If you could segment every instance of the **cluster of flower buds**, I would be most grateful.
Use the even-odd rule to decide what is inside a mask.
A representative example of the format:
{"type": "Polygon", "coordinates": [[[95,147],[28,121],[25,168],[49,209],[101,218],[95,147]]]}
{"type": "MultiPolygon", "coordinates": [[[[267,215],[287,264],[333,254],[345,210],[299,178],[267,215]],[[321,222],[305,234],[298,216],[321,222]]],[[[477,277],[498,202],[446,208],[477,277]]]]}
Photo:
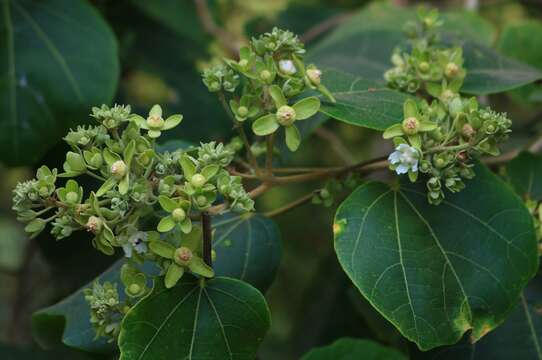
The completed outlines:
{"type": "Polygon", "coordinates": [[[384,76],[390,87],[413,93],[423,91],[435,97],[439,97],[441,93],[448,94],[458,92],[462,85],[466,74],[463,64],[463,56],[461,47],[442,47],[440,43],[437,30],[442,24],[437,10],[433,9],[429,11],[421,8],[418,13],[419,21],[406,23],[405,31],[410,39],[410,53],[397,48],[391,58],[394,67],[386,72],[384,76]]]}
{"type": "Polygon", "coordinates": [[[111,343],[116,339],[120,330],[120,322],[125,311],[120,300],[116,284],[105,282],[101,285],[97,280],[91,287],[84,290],[85,299],[90,307],[90,321],[96,333],[96,338],[101,337],[107,337],[111,343]]]}
{"type": "Polygon", "coordinates": [[[443,201],[445,188],[452,192],[461,191],[465,186],[463,179],[470,179],[475,175],[473,169],[475,156],[499,154],[498,144],[506,140],[511,130],[511,122],[505,114],[498,113],[488,108],[480,108],[476,98],[465,98],[459,94],[466,72],[462,67],[462,52],[460,48],[440,48],[433,28],[441,24],[436,11],[420,11],[420,23],[410,29],[416,29],[412,34],[412,53],[394,54],[392,61],[397,66],[385,74],[390,86],[411,92],[424,90],[429,99],[406,99],[403,108],[403,121],[386,129],[383,134],[384,139],[392,139],[396,147],[394,152],[389,156],[390,168],[398,174],[407,174],[412,182],[416,181],[420,172],[426,175],[427,183],[428,201],[432,204],[438,204],[443,201]]]}
{"type": "Polygon", "coordinates": [[[93,245],[104,254],[112,255],[116,248],[122,248],[126,257],[140,263],[152,256],[148,244],[162,234],[168,232],[189,234],[192,230],[191,218],[213,206],[218,200],[222,201],[224,211],[233,210],[243,212],[254,210],[254,203],[241,184],[241,179],[231,175],[225,169],[233,159],[238,145],[235,141],[225,146],[214,142],[187,149],[161,153],[156,150],[155,140],[165,131],[169,130],[181,123],[182,115],[173,115],[163,119],[161,106],[153,106],[146,119],[130,112],[130,106],[115,106],[111,108],[105,106],[94,108],[92,115],[100,124],[92,127],[80,127],[68,133],[64,140],[71,146],[63,166],[63,172],[43,166],[38,169],[35,179],[18,184],[13,192],[13,209],[17,212],[19,220],[26,223],[26,231],[32,236],[37,236],[50,224],[52,234],[58,239],[70,236],[74,231],[85,230],[94,235],[93,245]],[[83,188],[75,177],[79,177],[96,180],[90,186],[83,188]],[[166,212],[156,226],[155,215],[161,208],[166,212]],[[61,178],[69,178],[62,186],[58,184],[61,178]]]}
{"type": "Polygon", "coordinates": [[[361,180],[359,174],[355,173],[350,173],[343,179],[334,179],[327,181],[323,188],[315,192],[312,198],[312,203],[318,205],[322,204],[323,206],[328,207],[332,206],[340,195],[346,188],[351,190],[360,184],[361,180]]]}
{"type": "Polygon", "coordinates": [[[295,123],[308,118],[317,113],[320,107],[320,98],[315,96],[305,97],[292,104],[291,98],[302,96],[308,90],[316,90],[333,102],[334,98],[321,81],[322,72],[313,65],[306,66],[303,61],[304,48],[297,36],[290,32],[274,28],[271,33],[266,33],[258,38],[253,38],[248,47],[241,48],[238,61],[227,59],[221,64],[205,71],[203,75],[203,82],[211,92],[220,92],[235,121],[240,122],[253,119],[252,127],[254,134],[261,136],[273,134],[280,128],[285,128],[286,144],[291,151],[297,150],[302,139],[295,123]]]}

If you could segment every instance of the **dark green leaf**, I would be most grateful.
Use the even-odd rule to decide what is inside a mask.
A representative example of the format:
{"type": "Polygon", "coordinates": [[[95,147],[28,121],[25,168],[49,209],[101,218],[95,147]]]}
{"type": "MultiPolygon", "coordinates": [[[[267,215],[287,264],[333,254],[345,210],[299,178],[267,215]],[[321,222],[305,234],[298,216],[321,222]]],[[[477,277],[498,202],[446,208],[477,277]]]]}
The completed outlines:
{"type": "MultiPolygon", "coordinates": [[[[40,310],[33,314],[32,319],[32,329],[34,337],[40,346],[48,349],[63,344],[69,347],[89,352],[100,353],[109,353],[114,352],[116,348],[114,344],[106,342],[103,338],[95,339],[95,332],[89,320],[90,318],[89,306],[84,297],[83,290],[91,286],[92,282],[77,291],[73,294],[54,305],[40,310]]],[[[124,260],[119,260],[105,272],[100,275],[97,279],[101,282],[109,281],[118,284],[120,298],[124,299],[124,293],[120,279],[120,268],[124,264],[124,260]]],[[[153,267],[148,262],[144,268],[145,272],[150,273],[156,273],[153,267]]]]}
{"type": "MultiPolygon", "coordinates": [[[[538,69],[542,69],[542,22],[538,20],[529,20],[507,25],[503,30],[499,42],[498,46],[501,52],[511,58],[521,61],[538,69]]],[[[541,89],[540,85],[531,84],[513,91],[512,95],[514,99],[522,102],[529,101],[541,101],[538,95],[541,89]]]]}
{"type": "Polygon", "coordinates": [[[387,348],[373,341],[362,339],[346,338],[342,338],[330,345],[314,349],[309,352],[302,357],[302,360],[352,360],[356,359],[371,360],[406,360],[407,358],[396,350],[389,348],[387,348]]]}
{"type": "Polygon", "coordinates": [[[507,177],[516,192],[524,199],[542,200],[542,156],[526,152],[522,152],[514,159],[507,164],[506,169],[507,177]]]}
{"type": "Polygon", "coordinates": [[[1,2],[0,39],[0,69],[0,125],[4,129],[0,134],[0,161],[10,165],[23,165],[35,162],[64,135],[68,128],[86,121],[91,106],[110,102],[116,90],[119,73],[116,42],[113,33],[101,17],[86,1],[80,0],[5,0],[1,2]],[[33,151],[28,151],[30,145],[33,151]]]}
{"type": "Polygon", "coordinates": [[[174,288],[166,290],[161,282],[157,282],[152,293],[141,301],[128,313],[123,321],[119,341],[121,360],[133,360],[210,359],[253,360],[270,324],[269,311],[264,298],[255,288],[239,280],[218,277],[201,284],[199,280],[186,274],[174,288]]]}
{"type": "Polygon", "coordinates": [[[328,70],[324,72],[323,79],[324,84],[332,93],[336,100],[336,103],[332,103],[323,98],[320,112],[343,122],[354,125],[380,130],[384,130],[391,125],[402,121],[403,117],[403,103],[409,96],[387,88],[381,85],[347,73],[335,70],[328,70]]]}
{"type": "Polygon", "coordinates": [[[371,182],[361,186],[348,197],[338,209],[335,220],[335,249],[342,267],[360,291],[379,312],[397,327],[403,335],[424,350],[457,342],[467,330],[472,330],[471,338],[477,340],[503,322],[516,303],[522,289],[538,268],[538,253],[532,218],[520,199],[511,191],[507,185],[483,166],[477,166],[475,179],[468,182],[466,189],[451,196],[439,206],[428,205],[424,186],[404,186],[396,190],[382,183],[371,182]]]}
{"type": "Polygon", "coordinates": [[[542,277],[536,276],[524,290],[515,309],[507,319],[505,323],[473,345],[466,339],[454,346],[438,348],[426,353],[417,353],[413,354],[412,360],[451,360],[462,359],[479,360],[542,359],[542,315],[541,311],[542,289],[542,277]]]}
{"type": "Polygon", "coordinates": [[[215,273],[219,276],[233,277],[247,282],[263,292],[270,286],[274,279],[281,258],[281,241],[279,229],[275,223],[270,219],[258,214],[247,214],[243,215],[228,214],[213,218],[213,227],[215,231],[213,241],[213,246],[217,254],[214,264],[215,273]]]}

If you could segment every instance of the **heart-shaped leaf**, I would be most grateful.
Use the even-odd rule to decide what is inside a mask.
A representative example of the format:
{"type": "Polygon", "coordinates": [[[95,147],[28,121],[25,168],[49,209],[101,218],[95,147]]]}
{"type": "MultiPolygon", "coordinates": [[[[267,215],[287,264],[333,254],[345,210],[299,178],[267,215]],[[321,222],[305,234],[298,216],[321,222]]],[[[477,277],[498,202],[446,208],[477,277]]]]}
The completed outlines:
{"type": "Polygon", "coordinates": [[[406,337],[424,350],[457,342],[467,330],[472,330],[471,338],[475,341],[502,323],[516,304],[521,291],[538,268],[538,253],[532,218],[522,202],[505,183],[483,166],[477,166],[475,179],[468,182],[465,190],[451,196],[439,206],[428,205],[424,186],[402,186],[398,190],[382,183],[370,182],[361,186],[346,199],[337,211],[334,228],[336,253],[344,270],[368,301],[406,337]]]}
{"type": "Polygon", "coordinates": [[[257,350],[270,325],[270,317],[268,308],[264,298],[258,290],[240,280],[219,277],[204,282],[186,274],[174,288],[167,290],[161,282],[157,282],[153,291],[128,312],[122,323],[119,344],[121,352],[120,360],[133,360],[210,359],[251,360],[255,358],[257,350]]]}
{"type": "Polygon", "coordinates": [[[88,2],[81,0],[7,0],[2,2],[0,9],[1,15],[0,25],[3,31],[0,53],[3,65],[0,75],[0,125],[3,130],[0,134],[0,161],[10,165],[23,165],[32,164],[63,136],[68,128],[83,123],[87,118],[91,106],[110,102],[116,90],[119,73],[116,39],[108,25],[88,2]],[[27,151],[31,145],[32,151],[27,151]]]}
{"type": "Polygon", "coordinates": [[[325,86],[330,90],[336,100],[336,103],[331,103],[323,97],[320,112],[340,121],[353,125],[365,127],[380,130],[384,130],[390,126],[403,120],[403,103],[409,96],[356,76],[340,71],[330,69],[324,72],[323,78],[325,86]]]}
{"type": "Polygon", "coordinates": [[[281,238],[279,230],[274,221],[259,214],[246,214],[242,215],[232,214],[228,214],[214,217],[212,226],[215,230],[213,238],[213,247],[217,254],[216,259],[213,266],[217,275],[236,278],[244,281],[264,292],[273,282],[281,257],[281,238]]]}
{"type": "Polygon", "coordinates": [[[338,360],[360,359],[367,360],[406,360],[407,358],[396,350],[389,348],[387,348],[373,341],[362,339],[346,338],[342,338],[330,345],[314,349],[303,356],[301,360],[327,360],[331,359],[338,360]]]}

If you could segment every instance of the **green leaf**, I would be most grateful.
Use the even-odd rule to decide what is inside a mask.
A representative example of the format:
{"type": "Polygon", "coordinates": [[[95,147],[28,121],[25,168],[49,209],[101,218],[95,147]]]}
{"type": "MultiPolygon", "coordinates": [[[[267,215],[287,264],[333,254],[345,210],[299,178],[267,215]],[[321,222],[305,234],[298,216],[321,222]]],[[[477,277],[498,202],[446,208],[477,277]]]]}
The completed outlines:
{"type": "Polygon", "coordinates": [[[105,194],[110,190],[113,189],[117,182],[115,178],[111,177],[112,178],[108,178],[100,187],[97,191],[96,194],[97,197],[103,196],[105,194]]]}
{"type": "Polygon", "coordinates": [[[274,102],[277,109],[284,105],[287,105],[287,101],[282,91],[279,86],[275,85],[271,85],[269,88],[269,93],[271,96],[274,102]]]}
{"type": "Polygon", "coordinates": [[[264,298],[256,289],[241,281],[228,278],[217,278],[207,281],[202,285],[199,280],[186,274],[177,285],[168,291],[161,283],[157,283],[152,293],[142,300],[127,314],[122,323],[119,344],[121,352],[120,360],[138,359],[143,360],[169,360],[173,357],[177,359],[254,359],[258,348],[270,326],[270,317],[268,308],[264,298]]]}
{"type": "Polygon", "coordinates": [[[298,148],[301,142],[301,136],[299,132],[299,131],[295,125],[291,125],[286,127],[285,128],[285,136],[287,147],[288,147],[290,151],[296,151],[298,148]]]}
{"type": "Polygon", "coordinates": [[[254,121],[252,125],[253,132],[257,135],[262,136],[268,135],[274,132],[278,129],[279,125],[276,118],[276,114],[268,114],[261,117],[254,121]]]}
{"type": "Polygon", "coordinates": [[[173,259],[175,251],[176,250],[174,246],[167,242],[160,240],[154,240],[149,243],[149,246],[152,251],[153,252],[158,255],[167,259],[173,259]]]}
{"type": "Polygon", "coordinates": [[[403,120],[403,104],[409,96],[374,83],[344,72],[330,69],[324,72],[323,79],[324,85],[328,88],[336,99],[336,103],[332,103],[322,98],[321,112],[337,120],[353,125],[365,127],[383,131],[390,126],[403,120]]]}
{"type": "Polygon", "coordinates": [[[492,332],[488,334],[479,341],[473,344],[466,338],[457,345],[438,348],[429,352],[423,353],[419,352],[411,354],[413,360],[453,360],[462,359],[481,360],[542,359],[542,318],[540,312],[540,301],[542,297],[542,277],[538,274],[524,290],[514,310],[502,325],[492,332]]]}
{"type": "Polygon", "coordinates": [[[163,130],[168,130],[173,128],[180,124],[183,119],[183,117],[181,114],[177,114],[171,116],[166,119],[164,125],[163,130]]]}
{"type": "Polygon", "coordinates": [[[249,283],[263,292],[269,288],[275,277],[281,259],[281,238],[278,226],[270,219],[259,214],[250,214],[238,215],[232,213],[214,217],[212,225],[214,230],[213,243],[213,248],[216,252],[216,258],[213,265],[216,275],[221,276],[234,277],[249,283]]]}
{"type": "Polygon", "coordinates": [[[163,218],[162,218],[157,226],[157,230],[160,232],[167,232],[171,230],[175,227],[176,223],[175,222],[171,216],[167,216],[163,218]]]}
{"type": "Polygon", "coordinates": [[[532,218],[520,199],[498,178],[483,166],[477,166],[475,179],[467,182],[467,188],[460,193],[448,195],[448,199],[438,206],[428,205],[425,185],[404,185],[397,191],[382,183],[370,182],[361,186],[346,199],[337,211],[334,228],[335,236],[335,249],[342,267],[366,299],[407,338],[424,350],[457,342],[467,330],[472,330],[471,337],[474,342],[503,322],[516,303],[522,289],[538,269],[538,253],[532,218]]]}
{"type": "Polygon", "coordinates": [[[395,349],[387,348],[371,340],[348,338],[341,338],[330,345],[313,349],[302,357],[301,360],[351,360],[355,359],[372,360],[407,360],[407,357],[406,357],[395,349]]]}
{"type": "Polygon", "coordinates": [[[3,130],[0,135],[0,161],[10,165],[28,165],[34,163],[62,137],[69,128],[86,121],[91,106],[111,101],[116,91],[119,69],[116,40],[110,28],[98,13],[86,0],[21,0],[17,1],[5,0],[0,5],[0,26],[1,30],[0,55],[2,62],[0,77],[0,125],[3,130]],[[30,145],[33,151],[28,151],[30,145]]]}
{"type": "MultiPolygon", "coordinates": [[[[116,347],[111,343],[107,343],[104,338],[95,339],[95,333],[90,321],[90,313],[88,304],[84,297],[83,290],[91,286],[92,282],[86,285],[68,297],[49,307],[39,310],[32,315],[32,331],[34,338],[39,345],[44,348],[49,349],[53,348],[60,344],[73,348],[94,353],[115,353],[116,347]]],[[[109,281],[118,283],[120,299],[124,299],[125,295],[121,288],[120,275],[120,270],[125,261],[120,259],[112,266],[97,278],[101,282],[109,281]]],[[[141,270],[148,274],[157,275],[157,269],[150,263],[145,263],[141,270]]]]}
{"type": "Polygon", "coordinates": [[[320,107],[320,98],[313,96],[311,97],[305,98],[299,101],[293,105],[293,109],[295,110],[296,114],[296,120],[304,120],[316,114],[320,107]]]}
{"type": "MultiPolygon", "coordinates": [[[[498,45],[499,50],[504,54],[512,58],[523,62],[540,70],[542,69],[542,22],[538,20],[527,20],[506,25],[503,30],[498,45]]],[[[541,101],[537,96],[541,89],[540,84],[532,84],[513,91],[511,94],[513,99],[522,103],[533,101],[541,101]]]]}
{"type": "Polygon", "coordinates": [[[506,171],[507,177],[517,194],[519,194],[522,198],[535,200],[539,201],[542,200],[542,156],[526,152],[522,152],[514,159],[506,165],[506,171]]]}
{"type": "Polygon", "coordinates": [[[171,213],[172,212],[177,208],[179,208],[179,204],[175,201],[164,195],[159,195],[158,200],[162,208],[166,211],[171,213]]]}
{"type": "Polygon", "coordinates": [[[165,277],[164,282],[165,288],[169,289],[175,286],[184,274],[184,268],[180,266],[175,263],[172,263],[168,268],[165,277]]]}

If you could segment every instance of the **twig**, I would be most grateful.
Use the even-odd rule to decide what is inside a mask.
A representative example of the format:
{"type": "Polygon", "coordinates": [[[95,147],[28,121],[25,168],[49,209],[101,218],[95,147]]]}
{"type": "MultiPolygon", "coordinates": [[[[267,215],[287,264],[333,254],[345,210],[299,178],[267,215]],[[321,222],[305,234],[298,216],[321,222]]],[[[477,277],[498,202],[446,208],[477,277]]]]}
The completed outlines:
{"type": "Polygon", "coordinates": [[[228,51],[230,56],[237,59],[239,48],[239,46],[234,36],[228,32],[218,26],[215,22],[212,16],[206,0],[194,0],[195,5],[197,14],[203,27],[206,32],[214,37],[218,40],[222,47],[228,51]]]}
{"type": "Polygon", "coordinates": [[[286,212],[302,205],[310,201],[313,197],[315,193],[314,191],[297,199],[292,202],[285,205],[281,207],[264,213],[263,215],[269,217],[273,217],[282,214],[286,212]]]}
{"type": "Polygon", "coordinates": [[[343,160],[345,164],[349,165],[355,163],[355,160],[353,156],[345,146],[338,136],[333,132],[323,127],[319,127],[313,132],[318,136],[323,139],[329,142],[331,148],[337,155],[337,156],[343,160]]]}
{"type": "Polygon", "coordinates": [[[305,43],[308,43],[330,30],[349,19],[353,14],[349,12],[347,13],[343,13],[332,16],[319,23],[312,27],[300,36],[300,40],[305,43]]]}
{"type": "Polygon", "coordinates": [[[266,143],[267,147],[266,152],[266,169],[267,175],[272,175],[273,171],[272,169],[273,167],[273,153],[274,147],[275,133],[271,133],[273,134],[268,135],[266,139],[266,143]]]}
{"type": "Polygon", "coordinates": [[[212,235],[211,216],[206,212],[202,212],[201,216],[201,220],[203,231],[203,260],[208,266],[212,268],[213,264],[212,263],[212,235]]]}

